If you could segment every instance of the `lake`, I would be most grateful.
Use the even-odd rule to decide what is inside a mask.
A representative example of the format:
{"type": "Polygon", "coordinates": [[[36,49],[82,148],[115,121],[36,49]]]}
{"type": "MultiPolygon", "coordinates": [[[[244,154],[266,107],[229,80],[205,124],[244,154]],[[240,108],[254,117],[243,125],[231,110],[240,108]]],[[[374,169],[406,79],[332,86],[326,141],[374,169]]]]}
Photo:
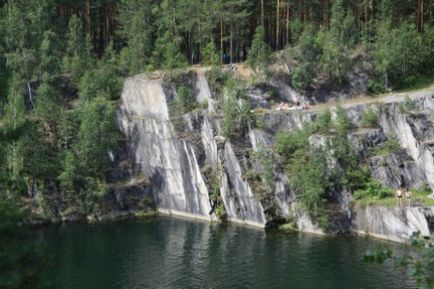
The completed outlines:
{"type": "Polygon", "coordinates": [[[35,242],[40,242],[44,251],[52,256],[52,268],[47,272],[47,277],[55,284],[55,288],[67,289],[204,288],[274,288],[315,289],[365,289],[410,288],[413,283],[403,269],[397,270],[392,264],[378,265],[366,264],[362,259],[363,251],[384,245],[400,252],[409,250],[407,246],[354,237],[326,237],[297,233],[291,234],[233,225],[223,225],[165,217],[158,217],[152,219],[136,221],[127,221],[102,224],[79,224],[48,227],[35,231],[35,242]]]}

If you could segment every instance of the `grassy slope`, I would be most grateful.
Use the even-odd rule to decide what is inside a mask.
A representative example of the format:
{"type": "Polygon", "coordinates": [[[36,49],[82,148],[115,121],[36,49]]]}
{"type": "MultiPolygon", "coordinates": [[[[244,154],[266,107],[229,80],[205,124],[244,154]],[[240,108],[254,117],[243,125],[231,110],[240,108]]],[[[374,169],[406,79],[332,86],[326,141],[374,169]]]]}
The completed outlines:
{"type": "MultiPolygon", "coordinates": [[[[357,201],[358,204],[363,205],[378,205],[383,206],[392,207],[397,205],[397,201],[395,197],[392,195],[388,197],[380,200],[372,198],[368,198],[360,200],[357,201]]],[[[412,204],[414,205],[429,206],[434,206],[434,199],[427,198],[430,193],[420,191],[412,190],[412,204]]],[[[404,197],[402,201],[404,205],[405,203],[406,205],[406,200],[404,197]]]]}

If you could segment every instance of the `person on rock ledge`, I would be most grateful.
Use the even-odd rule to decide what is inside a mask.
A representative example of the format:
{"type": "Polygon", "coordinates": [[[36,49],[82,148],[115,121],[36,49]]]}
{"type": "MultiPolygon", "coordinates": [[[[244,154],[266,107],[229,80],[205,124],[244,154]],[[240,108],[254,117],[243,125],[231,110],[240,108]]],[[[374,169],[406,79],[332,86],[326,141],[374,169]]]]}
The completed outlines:
{"type": "Polygon", "coordinates": [[[428,198],[434,199],[434,188],[432,191],[432,194],[429,195],[428,198]]]}
{"type": "Polygon", "coordinates": [[[407,201],[407,205],[410,206],[411,206],[411,200],[412,192],[408,189],[407,188],[405,194],[407,201]]]}
{"type": "Polygon", "coordinates": [[[397,206],[401,207],[402,205],[402,197],[403,193],[401,189],[401,188],[397,190],[396,193],[397,202],[397,206]]]}

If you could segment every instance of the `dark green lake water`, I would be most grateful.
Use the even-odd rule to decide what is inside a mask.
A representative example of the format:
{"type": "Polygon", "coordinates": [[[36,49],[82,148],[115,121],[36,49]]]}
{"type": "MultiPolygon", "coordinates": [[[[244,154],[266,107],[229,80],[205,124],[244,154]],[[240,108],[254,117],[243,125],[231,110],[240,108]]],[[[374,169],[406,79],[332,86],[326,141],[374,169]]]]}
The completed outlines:
{"type": "MultiPolygon", "coordinates": [[[[46,275],[56,284],[56,288],[65,289],[202,288],[257,288],[332,289],[409,288],[412,283],[405,272],[396,269],[392,266],[371,265],[364,263],[361,257],[365,250],[385,243],[353,237],[332,238],[301,234],[286,234],[230,225],[215,225],[199,222],[161,217],[149,220],[90,225],[81,224],[46,228],[36,232],[38,238],[47,252],[54,256],[53,267],[46,275]]],[[[407,250],[407,247],[387,242],[386,245],[399,251],[407,250]]]]}

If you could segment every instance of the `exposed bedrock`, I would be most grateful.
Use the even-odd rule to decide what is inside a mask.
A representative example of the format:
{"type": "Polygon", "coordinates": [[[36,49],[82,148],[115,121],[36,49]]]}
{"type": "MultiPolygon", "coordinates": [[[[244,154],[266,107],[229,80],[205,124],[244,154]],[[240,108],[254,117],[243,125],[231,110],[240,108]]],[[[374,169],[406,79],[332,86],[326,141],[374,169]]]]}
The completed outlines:
{"type": "MultiPolygon", "coordinates": [[[[293,220],[300,230],[318,233],[322,231],[297,204],[297,199],[291,190],[291,183],[279,161],[273,161],[273,185],[267,193],[258,191],[256,183],[245,176],[255,171],[263,182],[265,170],[262,163],[251,156],[263,148],[275,147],[275,135],[280,130],[292,131],[314,120],[318,113],[314,111],[278,112],[266,109],[261,115],[263,124],[260,129],[251,128],[241,138],[227,139],[222,136],[221,119],[216,93],[212,92],[204,73],[193,73],[189,80],[198,103],[207,102],[207,107],[190,112],[175,121],[172,116],[170,105],[176,92],[172,84],[139,76],[129,78],[125,82],[118,114],[118,122],[122,132],[127,136],[130,152],[134,157],[135,169],[147,177],[156,206],[160,212],[212,220],[217,220],[224,208],[224,217],[229,221],[264,227],[293,220]]],[[[432,94],[427,93],[415,96],[414,107],[403,110],[404,97],[398,97],[376,104],[358,104],[344,107],[347,114],[358,128],[352,131],[348,136],[356,155],[368,164],[373,177],[387,187],[396,188],[404,184],[415,189],[428,185],[434,188],[434,126],[433,122],[434,98],[432,94]],[[361,128],[362,113],[371,109],[379,111],[378,125],[370,128],[361,128]],[[398,139],[401,149],[388,154],[372,155],[371,151],[384,145],[392,137],[398,139]]],[[[331,233],[347,233],[352,231],[403,242],[414,229],[429,234],[433,212],[425,213],[432,209],[414,208],[402,210],[390,208],[369,207],[365,208],[353,207],[354,200],[348,192],[336,192],[335,214],[331,226],[331,233]]],[[[262,106],[266,99],[261,99],[261,94],[254,94],[252,103],[262,106]]],[[[317,137],[312,142],[320,142],[322,137],[317,137]]]]}

